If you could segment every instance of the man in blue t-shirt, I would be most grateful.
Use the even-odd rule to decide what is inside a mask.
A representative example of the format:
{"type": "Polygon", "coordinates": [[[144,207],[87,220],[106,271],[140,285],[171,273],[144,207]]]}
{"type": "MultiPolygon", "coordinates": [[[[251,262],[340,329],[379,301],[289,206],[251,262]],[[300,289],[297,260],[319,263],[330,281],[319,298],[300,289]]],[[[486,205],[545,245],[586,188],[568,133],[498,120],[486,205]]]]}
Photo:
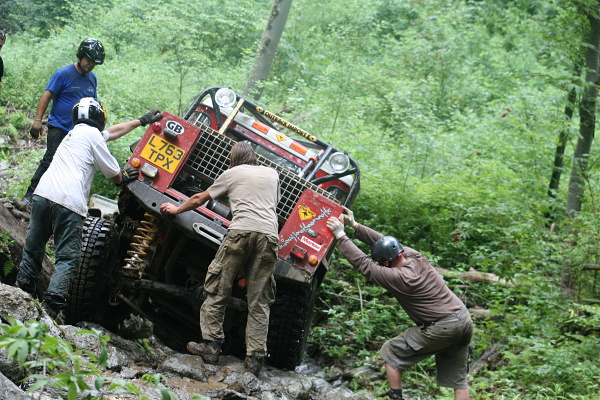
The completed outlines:
{"type": "Polygon", "coordinates": [[[78,62],[66,66],[56,71],[51,78],[38,104],[34,122],[29,130],[33,139],[37,139],[42,132],[42,118],[52,100],[52,106],[48,118],[47,149],[34,175],[23,199],[27,204],[31,204],[32,196],[41,178],[49,166],[59,145],[67,134],[73,127],[72,118],[72,108],[81,98],[88,97],[97,98],[97,80],[95,75],[92,71],[96,65],[103,63],[105,56],[104,46],[98,39],[88,38],[81,42],[77,52],[78,62]]]}

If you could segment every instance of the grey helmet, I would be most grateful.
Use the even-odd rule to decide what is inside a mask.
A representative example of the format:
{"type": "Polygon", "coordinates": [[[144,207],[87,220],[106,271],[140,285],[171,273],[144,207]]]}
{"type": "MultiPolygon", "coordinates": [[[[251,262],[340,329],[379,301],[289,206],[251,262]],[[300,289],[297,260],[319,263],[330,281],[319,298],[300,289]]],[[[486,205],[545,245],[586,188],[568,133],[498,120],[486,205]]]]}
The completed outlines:
{"type": "Polygon", "coordinates": [[[404,251],[402,246],[396,238],[391,236],[385,236],[373,244],[371,251],[371,256],[376,262],[380,263],[384,260],[390,262],[396,258],[404,251]]]}
{"type": "Polygon", "coordinates": [[[76,56],[80,60],[85,56],[90,60],[99,65],[103,63],[105,56],[105,52],[103,44],[97,39],[93,38],[89,38],[82,41],[78,49],[76,56]]]}

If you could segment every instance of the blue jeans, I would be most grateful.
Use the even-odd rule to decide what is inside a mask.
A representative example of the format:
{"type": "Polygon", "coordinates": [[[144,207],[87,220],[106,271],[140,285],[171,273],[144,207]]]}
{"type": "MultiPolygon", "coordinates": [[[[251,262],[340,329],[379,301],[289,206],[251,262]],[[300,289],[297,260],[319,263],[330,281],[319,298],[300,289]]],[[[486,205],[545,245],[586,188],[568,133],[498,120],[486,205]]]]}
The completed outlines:
{"type": "Polygon", "coordinates": [[[47,243],[51,235],[54,235],[55,249],[55,264],[54,271],[46,294],[67,296],[73,278],[79,264],[84,217],[68,209],[42,197],[34,195],[32,203],[31,217],[27,232],[22,261],[20,265],[18,279],[25,282],[35,283],[41,269],[47,243]]]}
{"type": "Polygon", "coordinates": [[[27,191],[25,196],[31,196],[35,190],[41,178],[48,168],[52,160],[57,149],[68,132],[52,126],[48,126],[47,139],[47,149],[40,163],[31,180],[31,183],[27,191]]]}

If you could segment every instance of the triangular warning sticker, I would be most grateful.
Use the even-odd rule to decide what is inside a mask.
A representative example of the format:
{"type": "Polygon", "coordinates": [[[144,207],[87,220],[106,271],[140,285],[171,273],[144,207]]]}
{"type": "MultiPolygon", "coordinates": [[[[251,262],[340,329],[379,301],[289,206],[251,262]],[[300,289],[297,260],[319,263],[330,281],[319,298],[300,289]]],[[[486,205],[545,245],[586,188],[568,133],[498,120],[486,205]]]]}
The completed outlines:
{"type": "Polygon", "coordinates": [[[317,214],[310,210],[310,208],[301,205],[300,204],[298,209],[300,218],[302,221],[309,219],[314,218],[317,214]]]}
{"type": "Polygon", "coordinates": [[[278,132],[276,132],[275,135],[278,141],[280,142],[284,141],[288,139],[289,138],[284,135],[278,132]]]}

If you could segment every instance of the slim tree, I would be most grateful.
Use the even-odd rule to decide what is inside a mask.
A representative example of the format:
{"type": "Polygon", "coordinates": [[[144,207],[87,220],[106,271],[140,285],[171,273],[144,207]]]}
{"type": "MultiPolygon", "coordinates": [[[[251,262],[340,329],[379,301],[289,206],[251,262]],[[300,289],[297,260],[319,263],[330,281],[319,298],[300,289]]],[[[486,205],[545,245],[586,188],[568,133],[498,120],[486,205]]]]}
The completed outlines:
{"type": "Polygon", "coordinates": [[[273,6],[265,29],[261,39],[257,55],[255,59],[253,67],[244,89],[244,96],[252,95],[255,101],[261,97],[262,88],[259,82],[268,79],[273,60],[275,56],[279,41],[283,32],[291,6],[292,0],[274,0],[273,6]]]}
{"type": "Polygon", "coordinates": [[[589,21],[590,27],[585,56],[586,79],[586,83],[579,109],[580,113],[580,123],[579,136],[574,155],[574,160],[570,177],[566,212],[570,217],[574,216],[576,212],[580,210],[581,206],[588,162],[595,130],[595,113],[598,91],[598,74],[600,47],[600,21],[598,11],[598,1],[595,8],[586,10],[586,15],[589,21]]]}
{"type": "MultiPolygon", "coordinates": [[[[569,135],[568,136],[567,127],[560,130],[557,147],[555,153],[555,158],[548,192],[548,196],[552,198],[557,198],[556,194],[558,190],[563,167],[564,165],[564,154],[569,135]]],[[[571,121],[574,111],[575,104],[577,96],[575,87],[569,91],[567,103],[565,107],[564,114],[567,121],[571,121]]]]}

